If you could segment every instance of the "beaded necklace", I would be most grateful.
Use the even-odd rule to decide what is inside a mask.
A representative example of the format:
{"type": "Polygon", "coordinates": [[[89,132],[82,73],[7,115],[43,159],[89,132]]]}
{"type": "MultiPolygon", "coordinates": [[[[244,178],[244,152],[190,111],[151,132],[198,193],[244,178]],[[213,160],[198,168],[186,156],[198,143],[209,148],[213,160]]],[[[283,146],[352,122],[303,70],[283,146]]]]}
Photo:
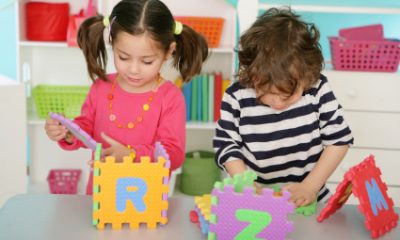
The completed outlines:
{"type": "Polygon", "coordinates": [[[158,90],[161,81],[161,77],[159,74],[157,81],[157,86],[153,89],[151,90],[151,94],[148,98],[146,103],[142,105],[142,110],[138,116],[134,120],[130,121],[126,124],[123,123],[119,121],[116,115],[113,111],[113,105],[114,93],[118,77],[116,77],[112,85],[110,93],[108,94],[109,106],[109,120],[115,124],[117,128],[132,129],[133,129],[139,124],[144,121],[143,120],[144,114],[150,109],[150,105],[154,98],[154,97],[158,90]]]}

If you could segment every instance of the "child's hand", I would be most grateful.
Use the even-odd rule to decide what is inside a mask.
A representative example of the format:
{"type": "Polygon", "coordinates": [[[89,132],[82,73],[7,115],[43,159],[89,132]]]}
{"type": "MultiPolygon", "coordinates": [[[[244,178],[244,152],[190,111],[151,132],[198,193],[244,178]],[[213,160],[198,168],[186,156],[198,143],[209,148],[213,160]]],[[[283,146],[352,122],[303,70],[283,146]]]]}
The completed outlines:
{"type": "Polygon", "coordinates": [[[256,192],[256,194],[261,195],[263,192],[263,188],[255,182],[253,183],[255,184],[253,184],[255,188],[256,192]]]}
{"type": "Polygon", "coordinates": [[[114,156],[117,162],[122,162],[123,157],[131,155],[130,154],[130,150],[125,146],[120,143],[107,135],[103,132],[102,131],[101,135],[104,140],[111,145],[109,146],[111,147],[102,150],[102,154],[101,158],[103,159],[108,156],[114,156]]]}
{"type": "Polygon", "coordinates": [[[290,201],[294,203],[296,208],[299,207],[308,205],[315,201],[315,200],[317,196],[317,192],[314,191],[309,188],[306,184],[302,183],[292,183],[287,185],[282,188],[282,192],[284,190],[290,191],[291,195],[290,201]]]}
{"type": "Polygon", "coordinates": [[[50,118],[48,118],[45,123],[45,130],[47,135],[51,140],[55,141],[59,141],[63,139],[65,139],[67,141],[71,139],[67,137],[70,135],[68,129],[64,126],[58,121],[54,119],[50,118]]]}

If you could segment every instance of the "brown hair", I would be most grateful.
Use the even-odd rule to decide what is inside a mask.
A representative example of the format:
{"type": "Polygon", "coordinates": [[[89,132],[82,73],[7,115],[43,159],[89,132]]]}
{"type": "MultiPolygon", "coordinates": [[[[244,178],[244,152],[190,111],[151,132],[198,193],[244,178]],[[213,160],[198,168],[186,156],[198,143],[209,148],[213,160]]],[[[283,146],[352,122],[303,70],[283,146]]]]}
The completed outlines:
{"type": "Polygon", "coordinates": [[[244,87],[254,88],[258,91],[267,91],[274,85],[280,92],[293,95],[299,86],[308,89],[318,81],[324,63],[320,45],[318,41],[320,34],[316,27],[312,24],[301,21],[299,16],[292,12],[290,8],[286,9],[271,8],[261,15],[249,29],[240,37],[238,54],[239,58],[239,71],[238,75],[239,81],[244,87]]]}
{"type": "MultiPolygon", "coordinates": [[[[134,35],[138,35],[148,33],[151,38],[158,42],[165,52],[169,49],[171,43],[176,42],[176,49],[173,55],[173,66],[180,71],[183,81],[188,82],[190,79],[201,71],[202,64],[208,56],[208,47],[205,38],[184,24],[181,34],[174,35],[175,21],[170,11],[166,5],[158,0],[121,0],[113,9],[109,17],[110,25],[109,40],[112,45],[121,31],[134,35]]],[[[103,23],[103,16],[98,15],[85,20],[81,25],[78,32],[78,45],[82,50],[85,57],[90,78],[94,81],[96,77],[108,81],[106,73],[107,57],[106,46],[103,35],[105,27],[103,23]]]]}

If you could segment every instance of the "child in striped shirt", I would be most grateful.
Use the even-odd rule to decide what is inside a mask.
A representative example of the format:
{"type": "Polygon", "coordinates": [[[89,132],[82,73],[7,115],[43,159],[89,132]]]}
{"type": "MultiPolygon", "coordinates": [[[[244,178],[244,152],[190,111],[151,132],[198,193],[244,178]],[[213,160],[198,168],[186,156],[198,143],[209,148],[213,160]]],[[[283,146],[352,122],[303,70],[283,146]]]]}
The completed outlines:
{"type": "Polygon", "coordinates": [[[321,74],[324,62],[319,42],[319,32],[314,25],[303,21],[289,9],[280,9],[272,8],[259,17],[255,22],[240,38],[239,51],[239,66],[238,81],[230,86],[225,92],[221,106],[221,118],[218,122],[213,144],[216,152],[216,163],[229,174],[234,175],[250,169],[257,173],[258,190],[262,184],[280,185],[291,193],[291,200],[296,207],[308,205],[314,201],[328,200],[329,192],[325,183],[344,157],[353,140],[350,130],[343,117],[342,110],[331,89],[325,76],[321,74]]]}

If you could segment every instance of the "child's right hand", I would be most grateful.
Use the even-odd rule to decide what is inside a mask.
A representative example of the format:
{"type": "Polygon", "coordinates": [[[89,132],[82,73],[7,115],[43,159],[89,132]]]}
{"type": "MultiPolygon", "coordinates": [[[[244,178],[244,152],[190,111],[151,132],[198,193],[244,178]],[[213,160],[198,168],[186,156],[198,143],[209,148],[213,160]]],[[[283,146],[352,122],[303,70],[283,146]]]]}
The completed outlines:
{"type": "Polygon", "coordinates": [[[51,140],[55,141],[59,141],[63,139],[65,139],[68,143],[68,140],[71,138],[67,137],[70,135],[68,129],[64,126],[58,121],[54,119],[50,118],[48,118],[45,123],[45,130],[47,135],[51,140]]]}

